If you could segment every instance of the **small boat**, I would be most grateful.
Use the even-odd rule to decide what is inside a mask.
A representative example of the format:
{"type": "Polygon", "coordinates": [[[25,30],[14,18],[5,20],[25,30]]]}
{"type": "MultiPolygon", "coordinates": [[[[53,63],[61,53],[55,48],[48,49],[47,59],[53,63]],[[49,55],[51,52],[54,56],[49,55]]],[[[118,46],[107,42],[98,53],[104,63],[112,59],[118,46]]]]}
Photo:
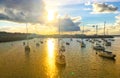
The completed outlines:
{"type": "Polygon", "coordinates": [[[111,46],[111,42],[106,42],[105,45],[107,46],[111,46]]]}
{"type": "Polygon", "coordinates": [[[61,46],[60,49],[61,52],[65,52],[65,46],[61,46]]]}
{"type": "Polygon", "coordinates": [[[112,38],[108,39],[111,41],[115,41],[116,40],[112,38]]]}
{"type": "Polygon", "coordinates": [[[75,40],[80,43],[82,42],[79,40],[75,40]]]}
{"type": "Polygon", "coordinates": [[[25,45],[25,42],[23,42],[23,45],[25,45]]]}
{"type": "Polygon", "coordinates": [[[43,41],[40,41],[41,44],[43,44],[43,41]]]}
{"type": "Polygon", "coordinates": [[[39,46],[41,45],[38,43],[36,43],[37,48],[39,46]]]}
{"type": "Polygon", "coordinates": [[[66,42],[66,45],[70,45],[70,43],[66,42]]]}
{"type": "Polygon", "coordinates": [[[115,54],[111,54],[113,53],[109,51],[101,51],[103,52],[99,52],[99,56],[106,57],[106,58],[115,59],[116,55],[115,54]]]}
{"type": "Polygon", "coordinates": [[[99,40],[98,40],[99,43],[103,42],[99,40]]]}
{"type": "Polygon", "coordinates": [[[66,63],[65,56],[62,54],[58,54],[56,57],[56,63],[60,65],[64,65],[62,66],[66,65],[66,63]]]}
{"type": "Polygon", "coordinates": [[[83,41],[81,44],[81,47],[86,47],[85,43],[83,41]]]}
{"type": "Polygon", "coordinates": [[[88,41],[88,39],[85,40],[88,41]]]}
{"type": "Polygon", "coordinates": [[[104,51],[106,49],[104,47],[100,45],[97,45],[92,48],[96,50],[100,50],[104,51]]]}
{"type": "Polygon", "coordinates": [[[30,48],[27,44],[27,46],[25,46],[25,50],[26,52],[30,52],[30,48]]]}
{"type": "Polygon", "coordinates": [[[71,38],[70,40],[72,41],[74,39],[71,38]]]}

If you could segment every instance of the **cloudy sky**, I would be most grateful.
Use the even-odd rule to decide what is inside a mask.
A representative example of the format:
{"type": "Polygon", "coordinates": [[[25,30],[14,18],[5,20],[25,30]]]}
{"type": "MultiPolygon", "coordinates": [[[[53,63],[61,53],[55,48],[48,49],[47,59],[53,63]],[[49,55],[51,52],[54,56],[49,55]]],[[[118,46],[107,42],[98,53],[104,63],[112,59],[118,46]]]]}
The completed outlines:
{"type": "Polygon", "coordinates": [[[87,34],[94,33],[94,28],[90,27],[93,25],[98,25],[99,29],[99,33],[102,33],[103,30],[102,29],[104,21],[106,21],[106,27],[107,25],[106,33],[109,29],[109,31],[113,31],[108,34],[116,33],[115,34],[120,32],[120,0],[0,0],[0,31],[17,32],[26,32],[26,31],[25,27],[27,22],[28,28],[30,33],[37,33],[46,34],[50,33],[54,34],[56,32],[59,25],[61,26],[61,31],[66,31],[64,32],[71,31],[77,31],[82,30],[83,23],[84,25],[86,30],[85,30],[87,34]]]}

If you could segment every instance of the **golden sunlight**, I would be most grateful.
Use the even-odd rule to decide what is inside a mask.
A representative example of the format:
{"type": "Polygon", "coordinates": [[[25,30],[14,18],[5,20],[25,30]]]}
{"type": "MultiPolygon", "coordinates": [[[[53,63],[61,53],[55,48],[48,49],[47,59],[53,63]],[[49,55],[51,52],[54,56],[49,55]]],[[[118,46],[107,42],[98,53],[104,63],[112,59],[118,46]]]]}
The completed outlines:
{"type": "Polygon", "coordinates": [[[49,58],[53,58],[54,56],[54,44],[52,39],[49,39],[48,42],[48,54],[49,58]]]}
{"type": "Polygon", "coordinates": [[[55,40],[51,39],[48,39],[47,44],[48,53],[47,56],[48,54],[47,59],[47,75],[51,78],[53,78],[54,77],[56,73],[55,73],[57,69],[56,70],[55,63],[55,57],[54,53],[55,55],[54,50],[54,46],[55,48],[54,43],[53,41],[55,40]]]}
{"type": "Polygon", "coordinates": [[[54,11],[52,10],[48,10],[48,21],[50,21],[54,20],[54,11]]]}

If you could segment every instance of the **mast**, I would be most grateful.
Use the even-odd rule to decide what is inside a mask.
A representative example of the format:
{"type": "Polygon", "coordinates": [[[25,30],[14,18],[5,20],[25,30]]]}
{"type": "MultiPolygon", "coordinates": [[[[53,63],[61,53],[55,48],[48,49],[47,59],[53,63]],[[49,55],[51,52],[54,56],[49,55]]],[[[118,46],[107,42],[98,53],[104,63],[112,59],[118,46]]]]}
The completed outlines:
{"type": "Polygon", "coordinates": [[[27,22],[26,25],[26,32],[27,42],[27,46],[28,44],[28,31],[27,22]]]}
{"type": "Polygon", "coordinates": [[[82,33],[84,36],[84,23],[83,25],[83,29],[82,33]]]}
{"type": "Polygon", "coordinates": [[[98,25],[96,25],[96,36],[98,33],[98,25]]]}
{"type": "Polygon", "coordinates": [[[106,25],[106,21],[104,21],[104,35],[105,37],[105,33],[106,25]]]}
{"type": "Polygon", "coordinates": [[[58,22],[59,26],[58,24],[59,28],[58,26],[59,30],[58,28],[59,35],[58,40],[58,48],[60,48],[60,18],[59,18],[58,22]]]}

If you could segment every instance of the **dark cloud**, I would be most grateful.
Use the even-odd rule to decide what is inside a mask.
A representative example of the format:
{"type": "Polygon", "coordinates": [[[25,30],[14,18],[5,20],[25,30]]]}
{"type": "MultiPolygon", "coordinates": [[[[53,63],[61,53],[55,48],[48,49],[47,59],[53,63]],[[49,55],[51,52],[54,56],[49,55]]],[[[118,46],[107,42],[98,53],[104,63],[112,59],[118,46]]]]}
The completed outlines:
{"type": "Polygon", "coordinates": [[[60,31],[66,32],[69,31],[80,31],[80,27],[76,25],[77,24],[73,22],[72,19],[68,18],[63,18],[65,19],[61,19],[60,22],[60,31]]]}
{"type": "Polygon", "coordinates": [[[45,5],[42,0],[0,0],[0,11],[1,9],[0,14],[0,20],[7,20],[17,22],[25,22],[34,23],[38,23],[38,22],[42,23],[44,22],[46,17],[45,17],[47,13],[46,13],[45,9],[45,5]]]}
{"type": "Polygon", "coordinates": [[[0,19],[5,20],[9,20],[9,17],[3,14],[0,14],[0,19]]]}
{"type": "Polygon", "coordinates": [[[111,13],[116,12],[118,8],[113,5],[109,5],[104,3],[94,3],[92,4],[93,8],[93,13],[111,13]]]}

